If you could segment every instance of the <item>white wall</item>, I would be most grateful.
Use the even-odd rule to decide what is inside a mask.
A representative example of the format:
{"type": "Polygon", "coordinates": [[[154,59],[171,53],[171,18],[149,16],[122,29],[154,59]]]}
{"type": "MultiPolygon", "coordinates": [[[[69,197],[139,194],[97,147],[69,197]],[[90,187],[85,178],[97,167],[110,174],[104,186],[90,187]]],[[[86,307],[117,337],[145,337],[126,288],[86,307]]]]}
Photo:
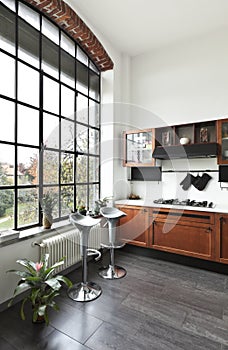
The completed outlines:
{"type": "MultiPolygon", "coordinates": [[[[175,45],[132,58],[131,73],[131,101],[132,103],[147,109],[167,122],[172,124],[188,122],[206,119],[215,119],[220,118],[227,114],[228,110],[228,101],[227,97],[228,91],[228,28],[193,39],[179,43],[175,45]]],[[[151,126],[150,120],[144,120],[144,126],[151,126]]]]}
{"type": "MultiPolygon", "coordinates": [[[[226,117],[228,113],[228,36],[228,28],[183,42],[132,58],[131,63],[131,104],[137,106],[131,116],[131,124],[143,128],[186,123],[203,120],[213,120],[226,117]]],[[[169,198],[186,198],[213,201],[220,205],[227,204],[227,191],[221,190],[218,181],[218,172],[210,173],[212,179],[204,191],[199,191],[192,186],[188,192],[183,191],[179,184],[186,174],[182,173],[164,173],[162,183],[150,182],[145,183],[135,182],[131,184],[130,190],[145,198],[156,198],[160,197],[169,198]]],[[[216,159],[200,159],[187,162],[183,160],[176,160],[171,163],[163,160],[163,169],[185,169],[207,169],[218,170],[216,159]]]]}

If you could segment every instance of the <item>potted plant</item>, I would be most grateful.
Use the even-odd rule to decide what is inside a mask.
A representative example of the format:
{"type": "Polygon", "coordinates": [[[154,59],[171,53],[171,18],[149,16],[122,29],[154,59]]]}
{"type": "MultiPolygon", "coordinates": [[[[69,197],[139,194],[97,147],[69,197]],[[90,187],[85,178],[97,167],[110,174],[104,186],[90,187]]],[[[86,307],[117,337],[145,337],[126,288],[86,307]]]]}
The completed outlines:
{"type": "Polygon", "coordinates": [[[77,206],[77,211],[82,215],[86,215],[86,208],[82,201],[79,200],[79,202],[77,206]]]}
{"type": "Polygon", "coordinates": [[[8,306],[10,306],[17,295],[26,289],[30,287],[29,293],[22,301],[20,311],[20,313],[22,320],[25,320],[24,306],[27,301],[31,302],[33,315],[32,319],[34,323],[39,322],[46,322],[47,326],[49,324],[48,311],[48,306],[55,310],[59,310],[58,306],[54,300],[55,297],[59,295],[59,292],[62,286],[61,283],[62,282],[69,287],[73,286],[71,282],[68,278],[61,275],[54,275],[55,269],[64,263],[64,258],[63,258],[50,267],[48,267],[48,262],[49,254],[44,254],[40,262],[34,262],[27,259],[21,259],[17,260],[17,263],[24,267],[25,271],[16,270],[12,270],[6,271],[14,273],[21,277],[14,291],[13,299],[9,302],[8,306]]]}
{"type": "Polygon", "coordinates": [[[42,203],[43,221],[43,226],[46,230],[47,229],[51,228],[53,221],[53,210],[57,203],[57,197],[56,193],[52,192],[51,190],[44,194],[41,205],[42,203]]]}

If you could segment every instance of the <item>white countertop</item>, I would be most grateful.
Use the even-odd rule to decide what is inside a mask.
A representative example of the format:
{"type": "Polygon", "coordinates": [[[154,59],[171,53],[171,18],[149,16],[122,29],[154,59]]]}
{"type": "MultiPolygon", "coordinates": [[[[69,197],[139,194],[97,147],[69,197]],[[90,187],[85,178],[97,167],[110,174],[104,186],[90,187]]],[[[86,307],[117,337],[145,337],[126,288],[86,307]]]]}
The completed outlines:
{"type": "Polygon", "coordinates": [[[116,206],[117,205],[126,205],[151,207],[158,208],[170,208],[182,210],[192,210],[208,212],[221,213],[228,213],[228,204],[223,206],[217,206],[216,204],[214,208],[202,207],[187,206],[177,205],[163,204],[159,204],[153,203],[153,200],[145,200],[141,199],[137,200],[133,199],[124,199],[115,201],[116,206]]]}

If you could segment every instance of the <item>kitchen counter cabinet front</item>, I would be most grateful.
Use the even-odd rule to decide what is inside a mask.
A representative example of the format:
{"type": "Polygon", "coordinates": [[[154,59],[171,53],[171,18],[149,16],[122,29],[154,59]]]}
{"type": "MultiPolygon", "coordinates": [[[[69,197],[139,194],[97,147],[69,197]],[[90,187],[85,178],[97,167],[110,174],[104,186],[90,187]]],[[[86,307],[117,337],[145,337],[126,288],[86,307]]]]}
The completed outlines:
{"type": "Polygon", "coordinates": [[[152,218],[150,247],[154,249],[200,258],[208,260],[214,260],[215,256],[215,239],[214,218],[214,214],[206,212],[202,213],[195,211],[183,211],[162,209],[160,210],[153,210],[152,218]]]}
{"type": "Polygon", "coordinates": [[[228,264],[228,214],[217,214],[216,217],[216,255],[217,259],[215,259],[219,262],[228,264]]]}
{"type": "Polygon", "coordinates": [[[148,208],[144,207],[122,206],[117,205],[117,208],[121,210],[127,214],[127,215],[121,218],[119,223],[120,227],[119,228],[120,232],[119,235],[126,240],[127,243],[143,247],[148,247],[149,225],[149,212],[148,208]]]}

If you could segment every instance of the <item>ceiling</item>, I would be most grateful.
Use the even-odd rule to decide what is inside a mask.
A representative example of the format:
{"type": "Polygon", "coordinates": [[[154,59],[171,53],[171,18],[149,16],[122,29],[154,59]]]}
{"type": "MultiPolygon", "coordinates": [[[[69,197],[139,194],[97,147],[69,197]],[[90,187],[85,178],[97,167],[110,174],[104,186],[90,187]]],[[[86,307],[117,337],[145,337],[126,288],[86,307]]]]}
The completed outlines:
{"type": "Polygon", "coordinates": [[[105,36],[112,45],[118,50],[131,56],[135,56],[146,52],[184,40],[190,39],[196,36],[203,35],[222,28],[228,31],[228,0],[65,0],[72,7],[91,29],[93,27],[105,36]]]}

